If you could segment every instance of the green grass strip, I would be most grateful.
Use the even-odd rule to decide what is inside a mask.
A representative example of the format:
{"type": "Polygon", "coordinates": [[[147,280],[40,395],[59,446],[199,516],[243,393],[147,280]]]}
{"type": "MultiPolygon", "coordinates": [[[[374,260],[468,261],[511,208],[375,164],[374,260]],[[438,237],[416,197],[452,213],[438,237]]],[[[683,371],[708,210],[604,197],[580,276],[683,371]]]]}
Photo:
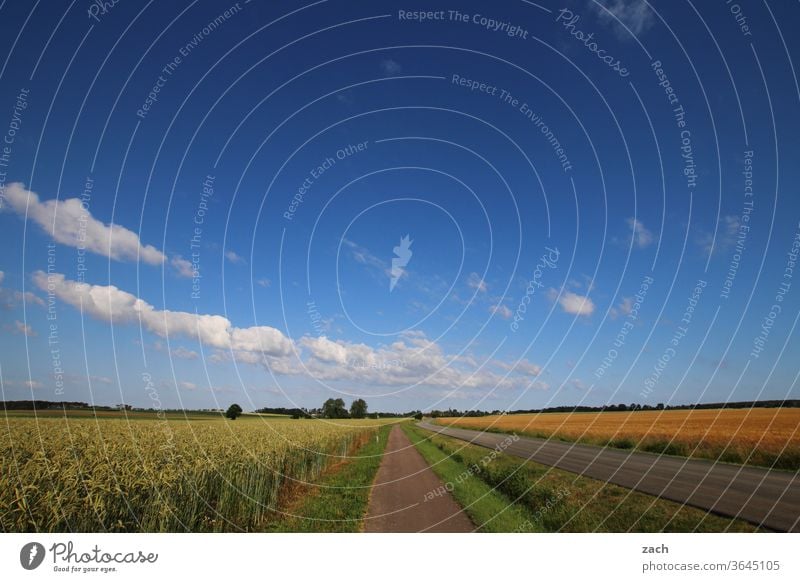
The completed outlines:
{"type": "MultiPolygon", "coordinates": [[[[535,525],[532,513],[522,506],[514,503],[503,494],[472,473],[469,467],[438,447],[430,439],[433,434],[405,423],[402,428],[425,460],[430,464],[432,469],[444,482],[455,500],[460,504],[481,532],[545,531],[535,525]]],[[[490,451],[484,448],[480,457],[485,458],[490,451]]],[[[479,457],[475,462],[481,462],[479,457]]]]}
{"type": "Polygon", "coordinates": [[[351,458],[325,474],[316,482],[302,500],[289,510],[294,516],[288,516],[270,524],[268,531],[277,532],[356,532],[361,531],[364,516],[366,512],[372,483],[376,476],[392,425],[388,425],[377,429],[377,440],[373,437],[351,458]]]}
{"type": "Polygon", "coordinates": [[[492,455],[493,450],[413,427],[403,427],[417,448],[443,480],[452,484],[452,495],[478,524],[486,523],[485,531],[522,532],[595,532],[726,532],[756,531],[757,527],[741,520],[734,520],[714,515],[702,510],[554,468],[501,453],[492,455]],[[490,501],[478,501],[473,512],[467,507],[487,491],[494,494],[490,501]],[[494,521],[491,514],[502,510],[511,503],[516,511],[506,511],[494,521]],[[469,471],[468,479],[459,478],[469,471]]]}

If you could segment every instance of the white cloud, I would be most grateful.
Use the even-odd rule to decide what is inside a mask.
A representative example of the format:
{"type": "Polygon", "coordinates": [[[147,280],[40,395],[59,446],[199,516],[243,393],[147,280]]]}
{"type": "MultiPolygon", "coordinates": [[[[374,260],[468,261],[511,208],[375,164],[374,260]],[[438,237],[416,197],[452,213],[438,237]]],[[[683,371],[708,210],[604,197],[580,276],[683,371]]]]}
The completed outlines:
{"type": "Polygon", "coordinates": [[[40,202],[38,194],[26,189],[22,183],[10,183],[5,190],[5,195],[11,209],[20,216],[27,217],[35,222],[58,243],[77,248],[81,247],[96,254],[120,261],[135,261],[140,259],[146,263],[154,265],[164,263],[166,256],[152,245],[142,245],[137,234],[122,226],[111,224],[107,225],[96,219],[85,209],[78,198],[40,202]]]}
{"type": "MultiPolygon", "coordinates": [[[[332,363],[343,364],[347,364],[348,352],[347,348],[340,344],[330,340],[324,336],[316,338],[305,337],[301,339],[301,345],[310,350],[312,356],[322,361],[332,363]]],[[[355,348],[351,348],[352,353],[355,348]]]]}
{"type": "Polygon", "coordinates": [[[170,260],[170,264],[180,277],[192,278],[197,275],[191,261],[185,259],[180,255],[174,255],[170,260]]]}
{"type": "Polygon", "coordinates": [[[179,347],[171,350],[170,354],[174,357],[179,359],[190,360],[194,360],[198,359],[199,355],[196,351],[192,350],[183,347],[179,347]]]}
{"type": "Polygon", "coordinates": [[[738,216],[732,215],[725,215],[720,218],[717,224],[716,241],[714,238],[714,234],[701,231],[699,231],[695,241],[706,255],[723,250],[727,250],[735,245],[740,231],[740,220],[738,216]]]}
{"type": "Polygon", "coordinates": [[[530,385],[530,380],[525,374],[538,373],[538,366],[524,361],[517,369],[494,360],[491,365],[504,369],[507,373],[503,374],[492,370],[490,365],[483,366],[473,358],[446,354],[439,345],[422,336],[407,336],[389,345],[375,347],[322,337],[318,338],[304,337],[299,342],[309,356],[302,362],[312,377],[326,381],[345,381],[366,386],[407,386],[415,384],[452,389],[466,389],[521,388],[530,385]]]}
{"type": "MultiPolygon", "coordinates": [[[[580,295],[570,291],[563,291],[560,298],[558,298],[558,302],[564,312],[581,316],[591,316],[595,309],[595,305],[589,297],[580,295]]],[[[550,289],[549,296],[552,300],[559,296],[556,289],[550,289]]]]}
{"type": "Polygon", "coordinates": [[[264,288],[269,288],[271,285],[271,280],[267,278],[261,278],[256,281],[258,285],[264,288]]]}
{"type": "Polygon", "coordinates": [[[625,316],[629,315],[632,311],[634,303],[634,299],[631,297],[624,297],[620,303],[616,307],[612,307],[609,311],[609,315],[611,319],[615,319],[621,315],[625,316]]]}
{"type": "Polygon", "coordinates": [[[225,253],[225,258],[233,264],[244,264],[246,263],[245,259],[232,250],[227,250],[225,253]]]}
{"type": "Polygon", "coordinates": [[[569,381],[570,385],[576,389],[582,391],[587,389],[587,387],[585,383],[579,378],[575,378],[569,381]]]}
{"type": "Polygon", "coordinates": [[[508,307],[499,303],[498,305],[489,307],[489,311],[497,315],[503,319],[508,320],[513,316],[513,311],[508,307]]]}
{"type": "Polygon", "coordinates": [[[384,272],[388,272],[388,265],[386,262],[372,254],[369,250],[348,239],[343,239],[342,242],[349,250],[352,257],[358,262],[365,265],[377,268],[384,272]]]}
{"type": "MultiPolygon", "coordinates": [[[[29,291],[23,292],[7,289],[0,287],[0,307],[7,310],[15,307],[20,303],[35,304],[43,307],[46,303],[39,297],[29,291]]],[[[0,270],[0,285],[3,283],[5,276],[4,272],[0,270]]]]}
{"type": "MultiPolygon", "coordinates": [[[[490,390],[496,388],[546,387],[542,385],[532,385],[531,377],[542,372],[539,366],[526,360],[507,365],[497,361],[480,363],[474,358],[445,353],[440,345],[430,340],[421,332],[405,334],[389,345],[372,346],[321,337],[304,336],[295,342],[276,329],[268,326],[236,327],[225,317],[158,309],[131,294],[112,286],[99,286],[67,280],[62,274],[49,275],[39,270],[32,278],[39,288],[51,287],[59,300],[75,307],[83,306],[84,312],[98,319],[116,324],[141,324],[144,328],[161,337],[181,336],[200,341],[213,348],[209,362],[237,362],[264,366],[274,374],[310,377],[320,381],[343,382],[359,386],[406,386],[417,385],[455,389],[490,390]]],[[[155,348],[164,350],[164,344],[156,342],[155,348]]]]}
{"type": "Polygon", "coordinates": [[[634,303],[633,298],[629,297],[625,297],[622,301],[618,306],[619,312],[623,315],[629,315],[632,311],[634,303]]]}
{"type": "Polygon", "coordinates": [[[16,320],[15,325],[14,332],[20,334],[24,335],[28,337],[34,337],[38,335],[31,326],[24,323],[20,321],[16,320]]]}
{"type": "Polygon", "coordinates": [[[385,74],[392,75],[396,75],[402,72],[402,65],[396,61],[392,59],[385,59],[381,61],[381,68],[385,74]]]}
{"type": "Polygon", "coordinates": [[[34,380],[19,381],[8,379],[4,381],[5,387],[19,387],[31,389],[39,389],[44,386],[41,382],[34,380]]]}
{"type": "Polygon", "coordinates": [[[180,387],[181,388],[185,390],[195,390],[197,389],[197,385],[191,382],[186,381],[182,381],[178,383],[180,387]]]}
{"type": "Polygon", "coordinates": [[[648,230],[641,221],[631,217],[626,220],[627,224],[631,229],[632,233],[631,233],[633,245],[638,248],[645,248],[654,242],[654,236],[651,231],[648,230]]]}
{"type": "Polygon", "coordinates": [[[467,282],[467,285],[471,288],[476,290],[481,293],[485,293],[488,291],[488,287],[486,283],[477,273],[474,272],[469,275],[467,282]]]}
{"type": "Polygon", "coordinates": [[[166,345],[162,341],[158,340],[154,342],[153,347],[156,351],[163,352],[169,352],[170,356],[178,359],[191,360],[195,360],[199,358],[199,355],[196,351],[188,349],[182,346],[168,350],[166,345]]]}
{"type": "Polygon", "coordinates": [[[494,364],[503,369],[526,375],[537,376],[541,374],[542,370],[541,366],[530,361],[524,358],[517,361],[505,362],[501,360],[495,360],[494,364]]]}
{"type": "Polygon", "coordinates": [[[655,15],[644,0],[597,0],[589,0],[590,7],[596,11],[601,22],[611,25],[617,36],[620,40],[631,40],[631,34],[638,36],[652,27],[655,21],[655,15]]]}
{"type": "Polygon", "coordinates": [[[48,289],[49,284],[59,299],[75,307],[82,307],[84,312],[100,320],[117,323],[131,323],[140,321],[143,327],[160,337],[182,336],[197,340],[214,348],[262,352],[268,355],[283,356],[291,352],[292,342],[276,329],[267,327],[235,328],[227,318],[217,315],[205,315],[178,311],[158,310],[146,302],[113,286],[99,286],[67,280],[63,274],[48,274],[38,270],[33,276],[34,283],[41,289],[48,289]]]}

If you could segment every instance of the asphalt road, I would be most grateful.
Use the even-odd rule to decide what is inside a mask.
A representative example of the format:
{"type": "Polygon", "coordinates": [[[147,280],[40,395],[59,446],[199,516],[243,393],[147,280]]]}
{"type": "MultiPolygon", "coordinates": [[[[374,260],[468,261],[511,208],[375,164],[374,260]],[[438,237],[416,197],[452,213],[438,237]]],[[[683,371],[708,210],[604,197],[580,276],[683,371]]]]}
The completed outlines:
{"type": "MultiPolygon", "coordinates": [[[[526,437],[521,437],[504,449],[505,453],[656,496],[707,510],[716,514],[743,519],[773,530],[800,532],[800,474],[696,459],[690,459],[526,437]]],[[[418,425],[428,430],[490,448],[496,448],[508,435],[445,427],[423,422],[418,425]]]]}
{"type": "Polygon", "coordinates": [[[398,425],[392,429],[371,493],[364,528],[366,532],[471,532],[476,528],[462,509],[445,489],[443,484],[398,425]],[[434,490],[440,494],[433,495],[434,490]]]}

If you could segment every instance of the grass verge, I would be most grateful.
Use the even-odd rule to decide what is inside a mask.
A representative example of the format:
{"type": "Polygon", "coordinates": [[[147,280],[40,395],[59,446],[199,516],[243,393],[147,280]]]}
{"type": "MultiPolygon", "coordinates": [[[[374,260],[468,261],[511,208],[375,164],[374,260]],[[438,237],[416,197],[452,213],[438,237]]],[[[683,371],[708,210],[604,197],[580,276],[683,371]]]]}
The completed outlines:
{"type": "Polygon", "coordinates": [[[507,497],[476,476],[472,475],[467,466],[455,458],[427,437],[431,434],[407,423],[401,427],[423,457],[442,480],[453,497],[464,509],[473,522],[478,526],[478,531],[488,533],[522,531],[532,516],[525,508],[512,503],[507,497]]]}
{"type": "Polygon", "coordinates": [[[364,516],[366,512],[371,486],[379,467],[392,424],[377,429],[377,438],[371,438],[356,451],[351,458],[327,469],[315,483],[296,487],[290,494],[290,499],[285,501],[282,518],[270,525],[267,531],[278,532],[357,532],[361,530],[364,516]]]}
{"type": "Polygon", "coordinates": [[[452,494],[482,531],[493,532],[721,532],[740,532],[757,531],[757,527],[741,520],[734,520],[712,515],[705,511],[543,465],[503,454],[492,455],[492,450],[452,438],[434,434],[414,426],[403,426],[404,430],[423,456],[448,486],[452,494]]]}

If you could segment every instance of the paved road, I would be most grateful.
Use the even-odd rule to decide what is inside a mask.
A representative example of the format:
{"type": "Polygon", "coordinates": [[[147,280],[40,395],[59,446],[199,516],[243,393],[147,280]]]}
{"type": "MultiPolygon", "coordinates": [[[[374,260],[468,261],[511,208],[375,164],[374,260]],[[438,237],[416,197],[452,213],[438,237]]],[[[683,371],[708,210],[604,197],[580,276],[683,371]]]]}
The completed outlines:
{"type": "MultiPolygon", "coordinates": [[[[694,506],[728,517],[737,517],[773,530],[800,532],[800,474],[700,460],[688,459],[534,438],[521,437],[503,451],[508,454],[626,487],[663,498],[694,506]]],[[[493,449],[508,435],[445,427],[423,422],[419,427],[493,449]]]]}
{"type": "Polygon", "coordinates": [[[471,532],[476,528],[460,507],[444,489],[444,484],[435,474],[399,426],[395,426],[390,433],[386,449],[372,489],[365,524],[365,532],[471,532]],[[432,495],[432,491],[442,491],[444,495],[432,495]]]}

